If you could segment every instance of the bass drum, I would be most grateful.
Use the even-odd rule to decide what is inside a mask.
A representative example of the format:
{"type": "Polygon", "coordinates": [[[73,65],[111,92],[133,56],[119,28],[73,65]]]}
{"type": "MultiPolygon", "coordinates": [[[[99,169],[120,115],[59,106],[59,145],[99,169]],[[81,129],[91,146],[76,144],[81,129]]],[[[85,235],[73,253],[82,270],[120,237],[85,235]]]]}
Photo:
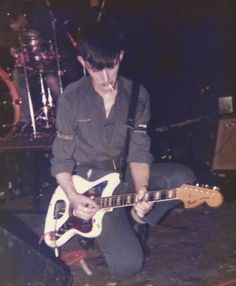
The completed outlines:
{"type": "Polygon", "coordinates": [[[4,69],[0,68],[0,139],[4,139],[11,131],[15,125],[16,124],[20,121],[20,99],[19,94],[17,88],[14,83],[10,78],[9,75],[4,69]]]}

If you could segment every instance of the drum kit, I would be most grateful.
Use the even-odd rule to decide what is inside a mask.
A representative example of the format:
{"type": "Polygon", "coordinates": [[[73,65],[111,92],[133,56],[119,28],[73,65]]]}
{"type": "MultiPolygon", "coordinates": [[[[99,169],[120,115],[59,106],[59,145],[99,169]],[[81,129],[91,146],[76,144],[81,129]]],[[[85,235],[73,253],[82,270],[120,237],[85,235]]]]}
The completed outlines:
{"type": "MultiPolygon", "coordinates": [[[[55,45],[51,41],[47,42],[41,38],[39,32],[35,30],[25,30],[18,35],[18,41],[20,45],[18,48],[12,48],[9,42],[9,48],[14,59],[15,63],[15,68],[21,70],[24,74],[26,93],[27,91],[27,106],[29,107],[30,119],[20,129],[20,133],[24,133],[26,129],[31,132],[34,137],[40,136],[40,133],[46,132],[51,134],[54,129],[55,119],[55,107],[51,93],[50,88],[45,88],[44,74],[53,71],[57,71],[60,92],[62,92],[61,83],[61,74],[58,68],[58,55],[55,49],[55,45]],[[41,106],[37,112],[34,112],[34,106],[31,94],[30,80],[29,79],[31,73],[37,74],[38,81],[40,84],[41,106]]],[[[3,140],[13,134],[18,133],[19,129],[17,127],[20,120],[22,100],[20,93],[10,74],[4,69],[0,67],[0,140],[3,140]]],[[[4,42],[4,47],[6,47],[6,42],[2,38],[0,42],[4,42]]]]}

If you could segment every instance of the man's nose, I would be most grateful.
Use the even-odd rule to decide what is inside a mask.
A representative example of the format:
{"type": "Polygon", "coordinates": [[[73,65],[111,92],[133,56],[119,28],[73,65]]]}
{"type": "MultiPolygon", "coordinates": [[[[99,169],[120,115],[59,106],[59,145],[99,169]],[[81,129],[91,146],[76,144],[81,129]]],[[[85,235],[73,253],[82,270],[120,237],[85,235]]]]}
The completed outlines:
{"type": "Polygon", "coordinates": [[[108,73],[107,68],[104,68],[102,72],[103,72],[103,78],[105,82],[109,82],[110,78],[109,80],[109,71],[108,73]]]}

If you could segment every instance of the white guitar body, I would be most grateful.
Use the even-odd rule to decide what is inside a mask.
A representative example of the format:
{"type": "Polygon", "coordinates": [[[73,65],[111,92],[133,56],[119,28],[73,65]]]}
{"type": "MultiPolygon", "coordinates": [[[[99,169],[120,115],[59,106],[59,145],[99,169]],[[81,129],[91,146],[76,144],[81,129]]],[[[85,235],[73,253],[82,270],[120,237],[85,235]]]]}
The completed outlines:
{"type": "MultiPolygon", "coordinates": [[[[56,247],[60,247],[64,244],[75,235],[78,234],[88,238],[95,237],[99,236],[102,230],[102,220],[104,215],[107,211],[111,211],[114,209],[111,207],[99,210],[90,222],[91,224],[91,230],[88,232],[83,232],[76,228],[72,228],[67,231],[57,239],[52,239],[52,236],[57,235],[56,233],[57,229],[61,228],[67,221],[71,215],[71,210],[69,201],[63,190],[58,186],[55,191],[50,202],[46,218],[44,230],[44,239],[47,245],[54,248],[56,247]],[[63,209],[63,214],[60,218],[55,218],[55,207],[58,201],[64,201],[65,209],[63,209]]],[[[76,175],[73,176],[73,180],[77,193],[83,194],[90,190],[95,186],[107,181],[107,184],[101,193],[101,197],[108,197],[112,196],[114,189],[119,185],[120,181],[118,173],[111,173],[95,181],[91,182],[84,179],[76,175]]]]}
{"type": "MultiPolygon", "coordinates": [[[[77,192],[86,196],[93,198],[100,208],[92,219],[88,220],[83,220],[73,215],[73,211],[69,201],[60,186],[57,187],[51,199],[46,217],[44,231],[44,239],[46,244],[53,248],[59,248],[75,235],[78,234],[84,237],[90,238],[99,236],[102,231],[102,222],[104,214],[109,211],[112,211],[114,207],[124,207],[133,205],[135,203],[137,194],[135,193],[119,194],[112,194],[120,182],[119,173],[111,173],[95,181],[88,181],[76,175],[73,176],[73,181],[77,192]]],[[[179,200],[183,202],[185,208],[194,208],[206,202],[210,207],[217,207],[221,205],[223,201],[223,197],[219,191],[215,188],[213,190],[205,187],[184,184],[177,188],[175,188],[162,190],[150,191],[145,195],[145,201],[157,202],[168,200],[179,200]]]]}

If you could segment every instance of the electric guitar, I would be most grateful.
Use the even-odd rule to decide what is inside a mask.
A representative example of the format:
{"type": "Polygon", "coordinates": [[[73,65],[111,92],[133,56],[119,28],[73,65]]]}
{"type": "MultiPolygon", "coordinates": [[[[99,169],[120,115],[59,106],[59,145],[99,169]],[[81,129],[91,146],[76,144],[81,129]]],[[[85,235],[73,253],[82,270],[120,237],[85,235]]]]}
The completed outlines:
{"type": "MultiPolygon", "coordinates": [[[[76,234],[78,234],[84,237],[90,238],[99,236],[102,231],[102,220],[105,213],[110,212],[115,208],[131,206],[135,203],[136,198],[136,194],[132,193],[117,195],[113,195],[113,192],[120,182],[119,173],[111,173],[93,182],[87,180],[76,175],[73,176],[73,181],[77,192],[86,196],[92,197],[100,207],[100,208],[91,220],[84,220],[77,217],[73,216],[73,211],[68,199],[63,190],[58,186],[55,191],[50,202],[46,217],[44,231],[44,238],[45,242],[49,247],[56,248],[60,247],[76,234]]],[[[211,207],[217,207],[221,205],[223,201],[223,197],[219,191],[215,189],[211,189],[187,184],[184,184],[177,188],[167,189],[155,191],[149,191],[146,195],[145,200],[151,202],[158,202],[170,200],[179,200],[183,202],[185,208],[194,208],[206,202],[211,207]]]]}

